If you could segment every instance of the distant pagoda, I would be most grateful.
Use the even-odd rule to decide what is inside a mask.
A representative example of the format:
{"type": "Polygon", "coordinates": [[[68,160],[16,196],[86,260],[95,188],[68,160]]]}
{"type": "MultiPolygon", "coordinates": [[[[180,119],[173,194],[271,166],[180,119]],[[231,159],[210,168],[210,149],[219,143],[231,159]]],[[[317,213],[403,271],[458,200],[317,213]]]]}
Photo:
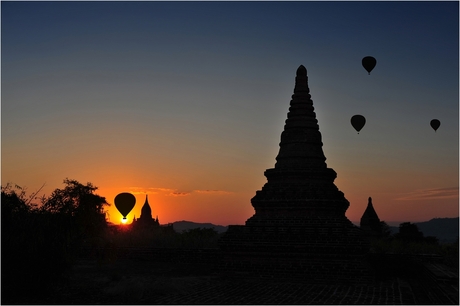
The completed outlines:
{"type": "Polygon", "coordinates": [[[138,231],[144,232],[153,231],[162,231],[168,233],[174,233],[173,224],[169,223],[164,225],[160,225],[159,220],[157,215],[155,219],[152,216],[152,210],[148,201],[148,195],[146,195],[145,201],[141,209],[141,214],[139,218],[134,217],[133,221],[131,225],[133,230],[138,231]]]}
{"type": "Polygon", "coordinates": [[[241,274],[254,275],[267,278],[295,278],[315,282],[367,281],[368,273],[365,257],[369,249],[369,245],[361,230],[350,222],[345,215],[349,203],[335,185],[336,172],[325,164],[326,159],[322,149],[323,143],[310,94],[306,69],[302,64],[297,70],[294,90],[284,130],[281,135],[280,149],[276,159],[275,167],[266,170],[264,174],[268,181],[251,200],[256,213],[246,221],[245,225],[231,225],[220,241],[224,259],[223,269],[241,274]]]}
{"type": "Polygon", "coordinates": [[[141,213],[140,218],[136,219],[135,216],[132,225],[136,228],[157,228],[160,226],[158,218],[158,215],[154,220],[152,216],[152,211],[150,205],[148,201],[148,195],[146,195],[146,198],[143,206],[141,210],[141,213]]]}
{"type": "Polygon", "coordinates": [[[371,197],[369,197],[368,200],[368,205],[360,221],[360,228],[365,232],[367,236],[372,237],[378,238],[382,235],[381,222],[373,206],[371,197]]]}

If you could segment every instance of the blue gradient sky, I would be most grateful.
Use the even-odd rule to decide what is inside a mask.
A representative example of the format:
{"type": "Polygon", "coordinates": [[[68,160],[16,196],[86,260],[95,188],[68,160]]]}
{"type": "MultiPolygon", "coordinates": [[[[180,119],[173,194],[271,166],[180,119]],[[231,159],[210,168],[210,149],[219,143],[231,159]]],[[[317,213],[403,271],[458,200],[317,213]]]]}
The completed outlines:
{"type": "MultiPolygon", "coordinates": [[[[295,71],[301,63],[307,68],[311,93],[321,132],[328,166],[337,172],[336,184],[350,202],[347,217],[358,222],[371,196],[380,219],[387,221],[424,221],[436,217],[458,217],[459,146],[459,2],[1,2],[1,80],[2,185],[9,182],[27,187],[31,193],[45,183],[44,194],[63,187],[62,180],[67,177],[99,186],[98,193],[112,203],[116,194],[127,191],[135,193],[138,203],[129,217],[138,216],[147,193],[154,215],[158,214],[161,223],[185,220],[223,224],[241,224],[254,213],[250,200],[266,181],[263,170],[273,167],[294,86],[295,71]],[[350,117],[356,114],[363,114],[368,121],[359,136],[350,125],[350,117]],[[377,58],[377,65],[369,76],[361,65],[361,58],[368,55],[377,58]],[[442,126],[435,133],[428,123],[436,117],[442,126]]],[[[118,223],[121,216],[112,206],[109,211],[111,221],[118,223]]]]}

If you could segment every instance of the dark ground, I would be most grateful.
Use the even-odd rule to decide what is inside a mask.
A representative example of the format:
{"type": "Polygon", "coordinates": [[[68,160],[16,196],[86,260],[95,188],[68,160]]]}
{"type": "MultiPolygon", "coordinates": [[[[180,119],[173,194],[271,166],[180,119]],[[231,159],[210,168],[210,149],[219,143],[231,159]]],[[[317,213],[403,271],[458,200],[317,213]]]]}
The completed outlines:
{"type": "Polygon", "coordinates": [[[351,304],[458,304],[458,272],[455,279],[446,280],[443,276],[445,272],[438,272],[438,279],[433,283],[433,274],[417,265],[379,264],[377,268],[378,277],[373,283],[357,285],[330,285],[306,284],[291,282],[267,281],[251,279],[233,279],[215,271],[215,264],[209,263],[160,262],[151,260],[123,258],[104,264],[92,259],[79,259],[66,280],[54,285],[46,296],[30,298],[18,297],[18,304],[188,304],[351,304]]]}

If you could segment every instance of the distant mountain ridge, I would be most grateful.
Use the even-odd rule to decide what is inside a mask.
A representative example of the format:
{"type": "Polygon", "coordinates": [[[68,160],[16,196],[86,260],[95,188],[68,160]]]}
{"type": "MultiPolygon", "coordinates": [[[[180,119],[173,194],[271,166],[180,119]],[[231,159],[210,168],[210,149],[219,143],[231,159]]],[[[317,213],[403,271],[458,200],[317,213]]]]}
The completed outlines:
{"type": "Polygon", "coordinates": [[[438,238],[440,242],[454,242],[459,236],[459,217],[455,218],[435,218],[428,221],[415,223],[420,231],[423,232],[424,236],[434,236],[438,238]]]}
{"type": "Polygon", "coordinates": [[[228,227],[226,226],[219,225],[215,225],[211,223],[198,223],[189,221],[181,220],[183,221],[178,221],[171,223],[173,224],[173,228],[176,232],[180,233],[191,229],[200,228],[212,228],[218,232],[218,233],[222,233],[226,231],[227,231],[228,227]]]}

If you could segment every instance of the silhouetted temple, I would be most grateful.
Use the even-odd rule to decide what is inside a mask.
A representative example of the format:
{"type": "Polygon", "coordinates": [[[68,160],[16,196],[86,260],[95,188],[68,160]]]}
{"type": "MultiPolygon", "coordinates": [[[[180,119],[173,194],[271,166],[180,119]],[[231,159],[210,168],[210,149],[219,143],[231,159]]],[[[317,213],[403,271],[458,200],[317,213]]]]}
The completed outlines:
{"type": "Polygon", "coordinates": [[[345,215],[349,203],[335,185],[336,171],[327,167],[322,147],[322,139],[309,91],[306,67],[301,65],[297,70],[294,91],[281,139],[279,152],[276,158],[275,167],[265,171],[267,182],[250,201],[256,213],[246,221],[245,225],[230,225],[226,234],[222,237],[220,245],[224,255],[224,270],[270,278],[297,278],[314,282],[324,282],[363,281],[367,280],[368,272],[365,257],[369,249],[369,245],[361,230],[350,222],[345,215]]]}
{"type": "Polygon", "coordinates": [[[152,217],[152,211],[149,203],[148,202],[148,195],[146,195],[146,199],[144,204],[141,210],[141,214],[139,218],[137,220],[134,216],[133,224],[133,227],[138,228],[157,228],[160,226],[158,218],[158,215],[155,220],[152,217]]]}
{"type": "Polygon", "coordinates": [[[155,220],[152,216],[152,210],[148,201],[148,195],[146,195],[146,199],[141,210],[141,216],[137,219],[134,217],[132,224],[133,230],[150,231],[162,230],[164,232],[174,232],[173,225],[174,224],[170,223],[165,225],[160,225],[159,220],[157,215],[155,220]]]}
{"type": "Polygon", "coordinates": [[[381,222],[373,206],[371,197],[369,197],[368,201],[368,205],[360,221],[360,227],[366,234],[367,235],[373,237],[377,237],[381,236],[381,222]]]}

